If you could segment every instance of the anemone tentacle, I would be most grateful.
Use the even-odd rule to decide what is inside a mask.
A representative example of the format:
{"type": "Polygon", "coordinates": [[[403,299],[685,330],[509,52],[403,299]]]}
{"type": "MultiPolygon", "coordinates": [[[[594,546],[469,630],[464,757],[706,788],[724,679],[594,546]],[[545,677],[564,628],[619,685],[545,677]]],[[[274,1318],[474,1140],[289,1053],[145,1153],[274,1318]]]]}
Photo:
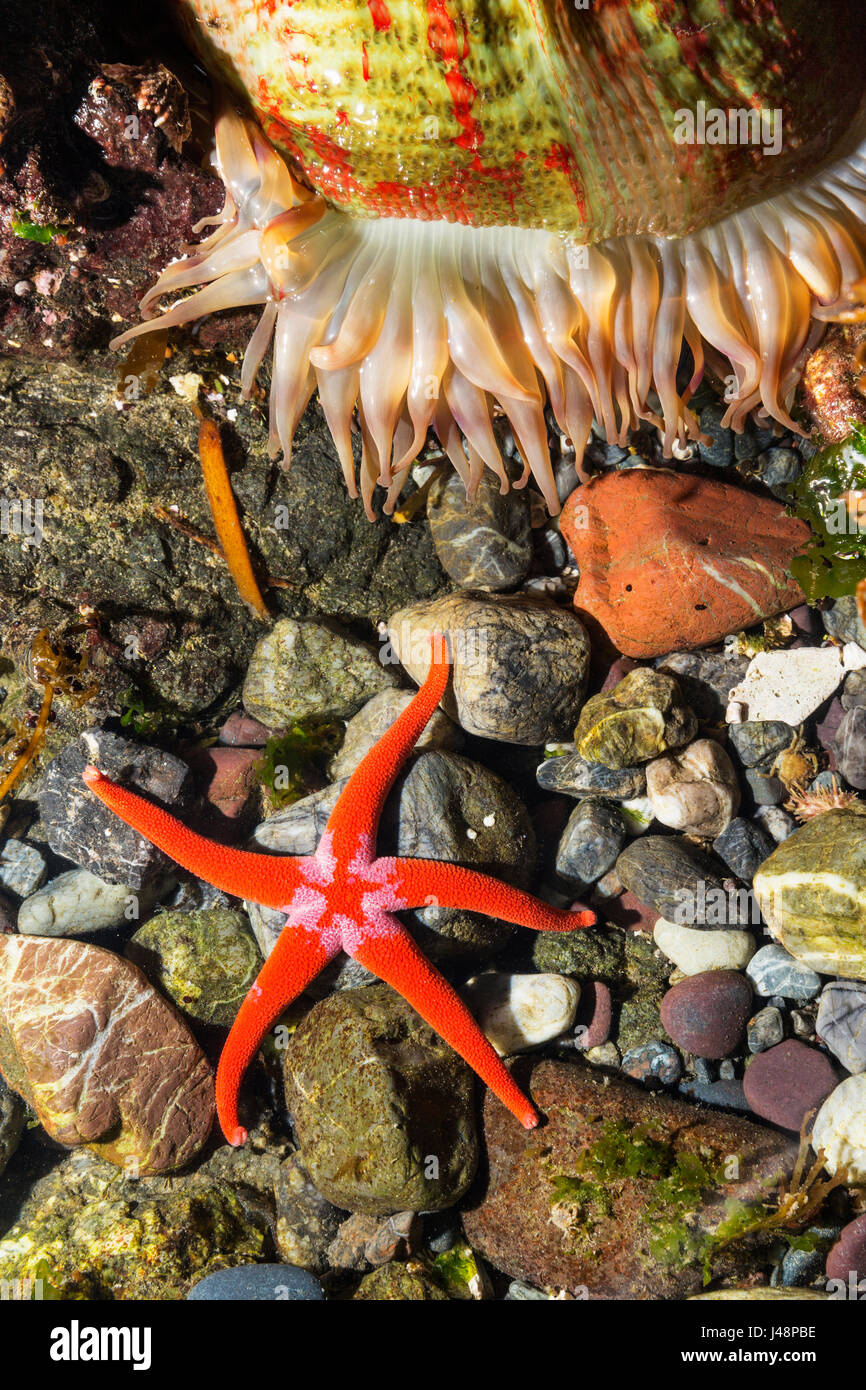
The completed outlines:
{"type": "Polygon", "coordinates": [[[855,148],[797,186],[678,239],[635,233],[584,246],[557,231],[384,217],[359,219],[331,206],[301,183],[251,120],[225,107],[217,122],[216,160],[227,190],[222,218],[197,250],[171,265],[141,302],[147,320],[114,340],[117,346],[155,328],[185,324],[221,309],[259,303],[265,307],[245,358],[241,383],[247,396],[269,345],[273,345],[269,448],[289,461],[295,427],[316,388],[351,492],[357,496],[350,423],[357,408],[361,439],[360,492],[369,516],[377,484],[386,489],[385,510],[390,513],[431,426],[472,493],[485,466],[509,486],[492,422],[497,411],[507,418],[526,467],[519,486],[533,476],[552,513],[560,508],[547,446],[546,403],[573,446],[579,475],[593,417],[610,442],[621,442],[643,420],[661,429],[665,455],[701,435],[688,399],[706,363],[726,382],[724,426],[740,431],[751,412],[802,433],[789,411],[805,357],[828,319],[857,316],[866,294],[866,122],[861,116],[855,148]],[[696,360],[688,389],[677,389],[676,370],[684,341],[696,360]],[[150,318],[159,299],[195,288],[195,292],[150,318]]]}

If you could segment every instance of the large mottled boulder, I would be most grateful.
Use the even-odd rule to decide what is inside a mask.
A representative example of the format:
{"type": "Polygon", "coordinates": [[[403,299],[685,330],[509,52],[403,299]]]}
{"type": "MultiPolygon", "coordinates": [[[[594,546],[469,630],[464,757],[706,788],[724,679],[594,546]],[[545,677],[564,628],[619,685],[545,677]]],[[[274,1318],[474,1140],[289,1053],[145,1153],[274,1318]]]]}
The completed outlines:
{"type": "Polygon", "coordinates": [[[0,935],[0,1070],[11,1088],[27,1100],[50,1136],[64,1145],[88,1145],[97,1153],[131,1172],[151,1173],[184,1167],[204,1146],[214,1120],[213,1075],[208,1061],[173,1007],[157,993],[138,968],[107,950],[77,941],[0,935]]]}
{"type": "Polygon", "coordinates": [[[772,1234],[722,1248],[722,1240],[748,1218],[793,1169],[798,1146],[786,1138],[730,1113],[704,1110],[597,1072],[585,1065],[542,1061],[533,1068],[519,1063],[514,1073],[546,1118],[544,1128],[528,1135],[494,1096],[487,1094],[483,1127],[490,1171],[484,1187],[462,1218],[472,1247],[504,1273],[535,1285],[593,1299],[680,1299],[699,1292],[707,1275],[731,1278],[769,1258],[772,1234]]]}
{"type": "Polygon", "coordinates": [[[801,550],[810,533],[805,523],[786,514],[783,504],[724,483],[654,468],[607,472],[573,492],[562,513],[561,528],[581,571],[574,602],[577,612],[598,623],[620,652],[632,657],[651,657],[704,646],[802,602],[802,593],[787,571],[791,559],[801,550]]]}
{"type": "Polygon", "coordinates": [[[783,841],[763,864],[754,879],[754,892],[771,933],[793,957],[820,973],[866,979],[866,817],[839,808],[813,818],[783,841]]]}
{"type": "Polygon", "coordinates": [[[577,617],[553,603],[519,594],[492,598],[482,594],[456,593],[398,610],[389,621],[389,639],[396,656],[420,685],[430,668],[430,636],[437,632],[449,635],[452,660],[452,680],[441,706],[469,733],[514,744],[533,745],[570,738],[578,716],[588,676],[589,640],[577,617]]]}
{"type": "Polygon", "coordinates": [[[36,1183],[13,1227],[0,1240],[0,1281],[28,1281],[35,1298],[74,1300],[177,1300],[185,1298],[193,1284],[217,1269],[266,1260],[272,1252],[266,1214],[228,1182],[185,1175],[166,1183],[165,1179],[128,1176],[84,1150],[75,1150],[36,1183]]]}
{"type": "Polygon", "coordinates": [[[472,1071],[399,995],[383,984],[333,994],[313,1008],[290,1039],[285,1058],[286,1099],[305,1165],[317,1188],[336,1206],[377,1216],[405,1210],[440,1210],[453,1205],[468,1190],[477,1162],[472,1071]]]}

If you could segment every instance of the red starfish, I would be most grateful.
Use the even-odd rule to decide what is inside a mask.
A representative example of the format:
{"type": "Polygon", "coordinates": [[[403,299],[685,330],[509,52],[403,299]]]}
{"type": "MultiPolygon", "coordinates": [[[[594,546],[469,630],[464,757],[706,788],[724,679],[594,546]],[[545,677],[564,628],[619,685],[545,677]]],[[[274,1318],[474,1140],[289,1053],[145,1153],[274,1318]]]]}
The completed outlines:
{"type": "Polygon", "coordinates": [[[86,784],[115,814],[184,867],[225,892],[288,913],[288,921],[238,1013],[220,1057],[216,1083],[217,1108],[222,1131],[230,1144],[243,1144],[247,1136],[237,1119],[237,1098],[242,1076],[274,1021],[341,949],[396,989],[469,1064],[528,1130],[540,1120],[454,989],[428,961],[393,913],[430,904],[473,911],[537,930],[571,930],[594,923],[594,912],[561,910],[485,874],[451,863],[432,860],[376,857],[376,836],[383,805],[397,775],[445,691],[450,661],[444,638],[433,636],[431,667],[423,687],[351,775],[331,815],[314,856],[280,857],[229,848],[201,837],[163,810],[105,777],[91,764],[82,773],[86,784]]]}

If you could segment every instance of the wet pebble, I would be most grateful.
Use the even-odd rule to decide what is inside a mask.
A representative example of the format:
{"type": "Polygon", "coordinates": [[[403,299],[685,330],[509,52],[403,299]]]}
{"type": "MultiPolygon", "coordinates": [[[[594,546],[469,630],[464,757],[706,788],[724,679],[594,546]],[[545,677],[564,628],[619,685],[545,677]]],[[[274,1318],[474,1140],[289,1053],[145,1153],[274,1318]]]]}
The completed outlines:
{"type": "Polygon", "coordinates": [[[590,980],[581,986],[580,998],[576,1015],[574,1034],[576,1045],[584,1051],[600,1047],[608,1041],[612,1022],[613,1005],[610,988],[601,981],[590,980]]]}
{"type": "Polygon", "coordinates": [[[545,789],[573,796],[602,795],[608,798],[625,800],[642,796],[646,788],[646,775],[643,767],[637,766],[618,769],[609,769],[602,764],[588,761],[575,752],[567,752],[546,759],[539,767],[536,774],[539,785],[545,789]]]}
{"type": "Polygon", "coordinates": [[[612,802],[597,798],[587,798],[579,803],[570,816],[559,843],[555,864],[557,873],[571,886],[578,889],[599,879],[613,867],[628,838],[628,827],[621,810],[612,802]]]}
{"type": "Polygon", "coordinates": [[[246,712],[269,728],[283,728],[295,720],[310,717],[330,720],[350,717],[368,699],[384,688],[396,685],[398,677],[393,667],[383,665],[375,648],[344,632],[332,623],[283,617],[259,640],[250,659],[243,687],[243,699],[246,712]]]}
{"type": "Polygon", "coordinates": [[[621,769],[645,762],[668,750],[679,748],[688,743],[697,731],[697,718],[686,705],[677,681],[669,674],[640,666],[624,677],[610,693],[592,696],[582,708],[574,737],[577,752],[586,759],[599,762],[611,769],[621,769]]]}
{"type": "Polygon", "coordinates": [[[658,661],[658,669],[675,675],[685,699],[701,723],[717,724],[724,722],[731,688],[744,677],[749,664],[749,658],[709,652],[674,652],[658,661]]]}
{"type": "Polygon", "coordinates": [[[751,1009],[752,993],[748,980],[738,972],[726,970],[713,970],[692,976],[671,988],[664,996],[661,1006],[662,1023],[673,1041],[693,1054],[713,1059],[722,1058],[734,1050],[741,1041],[751,1009]]]}
{"type": "Polygon", "coordinates": [[[760,1053],[782,1042],[784,1037],[784,1021],[780,1008],[768,1005],[756,1013],[749,1021],[747,1027],[747,1045],[751,1053],[760,1053]]]}
{"type": "Polygon", "coordinates": [[[459,587],[484,591],[499,591],[515,587],[529,572],[533,549],[528,493],[513,490],[501,495],[499,480],[486,468],[474,496],[470,501],[463,482],[455,472],[448,470],[433,482],[428,498],[427,517],[438,559],[449,576],[459,587]]]}
{"type": "Polygon", "coordinates": [[[262,748],[273,735],[273,731],[241,710],[237,710],[226,720],[219,731],[218,740],[221,745],[232,747],[251,748],[262,748]]]}
{"type": "Polygon", "coordinates": [[[847,711],[841,721],[832,746],[837,767],[849,785],[859,790],[866,790],[866,708],[857,706],[847,711]]]}
{"type": "Polygon", "coordinates": [[[778,753],[790,745],[795,735],[795,730],[791,725],[780,720],[749,720],[736,724],[731,724],[728,729],[729,739],[744,767],[753,768],[763,763],[769,765],[778,753]]]}
{"type": "Polygon", "coordinates": [[[796,1039],[789,1039],[756,1055],[746,1070],[744,1084],[746,1097],[754,1113],[783,1128],[799,1132],[806,1114],[817,1109],[836,1086],[838,1077],[834,1066],[824,1053],[796,1039]]]}
{"type": "Polygon", "coordinates": [[[26,936],[83,936],[123,925],[124,921],[134,921],[146,911],[156,895],[149,890],[133,894],[125,884],[109,883],[84,869],[70,869],[68,873],[60,874],[23,902],[18,913],[18,930],[26,936]]]}
{"type": "Polygon", "coordinates": [[[787,500],[787,489],[800,477],[804,466],[801,458],[797,451],[791,448],[775,446],[764,451],[756,457],[750,471],[756,476],[777,496],[783,501],[787,500]]]}
{"type": "Polygon", "coordinates": [[[36,847],[18,839],[8,839],[0,848],[0,885],[15,896],[24,898],[36,891],[44,880],[47,870],[45,858],[36,847]]]}
{"type": "Polygon", "coordinates": [[[689,1080],[681,1082],[678,1088],[680,1094],[691,1100],[700,1102],[718,1109],[748,1114],[750,1108],[745,1098],[742,1081],[720,1079],[715,1081],[689,1080]]]}
{"type": "Polygon", "coordinates": [[[652,1040],[629,1050],[622,1056],[621,1067],[623,1071],[634,1079],[644,1082],[656,1080],[665,1085],[675,1084],[682,1074],[682,1064],[679,1055],[671,1045],[658,1041],[652,1040]]]}
{"type": "Polygon", "coordinates": [[[738,970],[743,968],[754,955],[756,942],[750,933],[738,930],[701,930],[687,927],[659,918],[653,929],[653,937],[660,950],[689,977],[711,970],[738,970]]]}
{"type": "Polygon", "coordinates": [[[819,1037],[848,1071],[855,1075],[866,1071],[866,982],[839,980],[827,984],[821,993],[816,1021],[816,1030],[819,1037]]]}
{"type": "Polygon", "coordinates": [[[490,972],[469,980],[460,992],[488,1040],[500,1056],[509,1055],[536,1047],[568,1031],[574,1023],[581,989],[575,981],[563,975],[544,973],[520,975],[490,972]]]}
{"type": "Polygon", "coordinates": [[[325,1296],[320,1282],[306,1270],[284,1264],[257,1264],[217,1270],[195,1285],[188,1295],[188,1301],[324,1301],[325,1296]]]}
{"type": "Polygon", "coordinates": [[[866,707],[866,669],[859,669],[851,672],[846,679],[840,699],[841,707],[847,711],[857,708],[866,707]]]}
{"type": "Polygon", "coordinates": [[[857,1217],[843,1227],[836,1242],[828,1253],[826,1261],[826,1274],[829,1279],[842,1279],[846,1284],[852,1271],[857,1281],[866,1278],[866,1213],[857,1217]]]}
{"type": "Polygon", "coordinates": [[[650,906],[666,919],[693,925],[704,925],[708,915],[708,907],[717,905],[717,894],[726,895],[726,881],[718,870],[722,867],[683,836],[659,836],[651,835],[632,841],[621,853],[616,864],[616,871],[621,880],[640,902],[650,906]]]}
{"type": "Polygon", "coordinates": [[[770,836],[777,845],[785,840],[797,827],[797,823],[793,815],[779,806],[767,806],[759,808],[755,813],[754,819],[770,836]]]}
{"type": "Polygon", "coordinates": [[[754,820],[736,816],[713,842],[713,850],[738,878],[749,885],[760,866],[769,856],[775,847],[775,842],[765,828],[754,820]]]}
{"type": "Polygon", "coordinates": [[[817,973],[793,957],[780,945],[772,944],[763,947],[753,956],[747,968],[747,972],[757,994],[766,997],[777,995],[784,998],[809,999],[815,996],[821,988],[821,979],[817,973]]]}
{"type": "Polygon", "coordinates": [[[662,824],[701,838],[713,838],[720,834],[730,822],[739,806],[740,792],[736,774],[729,757],[719,743],[712,739],[697,739],[679,753],[658,758],[648,763],[646,771],[647,793],[654,815],[662,824]]]}
{"type": "Polygon", "coordinates": [[[866,1073],[844,1079],[825,1101],[815,1119],[812,1135],[812,1149],[824,1149],[825,1167],[832,1176],[841,1168],[847,1168],[847,1180],[854,1185],[866,1185],[866,1073]]]}

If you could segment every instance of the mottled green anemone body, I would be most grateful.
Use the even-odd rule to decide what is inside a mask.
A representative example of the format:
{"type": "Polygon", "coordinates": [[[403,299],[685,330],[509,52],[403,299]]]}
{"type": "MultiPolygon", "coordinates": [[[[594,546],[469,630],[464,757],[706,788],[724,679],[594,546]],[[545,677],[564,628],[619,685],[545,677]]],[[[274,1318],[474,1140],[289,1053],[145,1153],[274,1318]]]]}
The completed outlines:
{"type": "Polygon", "coordinates": [[[768,196],[815,171],[848,127],[863,96],[863,75],[850,66],[839,79],[839,56],[857,46],[859,0],[651,0],[485,0],[180,0],[197,20],[196,42],[208,67],[248,96],[270,140],[293,160],[328,201],[356,215],[544,228],[568,232],[585,243],[638,231],[677,237],[768,196]],[[691,140],[683,112],[695,121],[691,140]]]}

